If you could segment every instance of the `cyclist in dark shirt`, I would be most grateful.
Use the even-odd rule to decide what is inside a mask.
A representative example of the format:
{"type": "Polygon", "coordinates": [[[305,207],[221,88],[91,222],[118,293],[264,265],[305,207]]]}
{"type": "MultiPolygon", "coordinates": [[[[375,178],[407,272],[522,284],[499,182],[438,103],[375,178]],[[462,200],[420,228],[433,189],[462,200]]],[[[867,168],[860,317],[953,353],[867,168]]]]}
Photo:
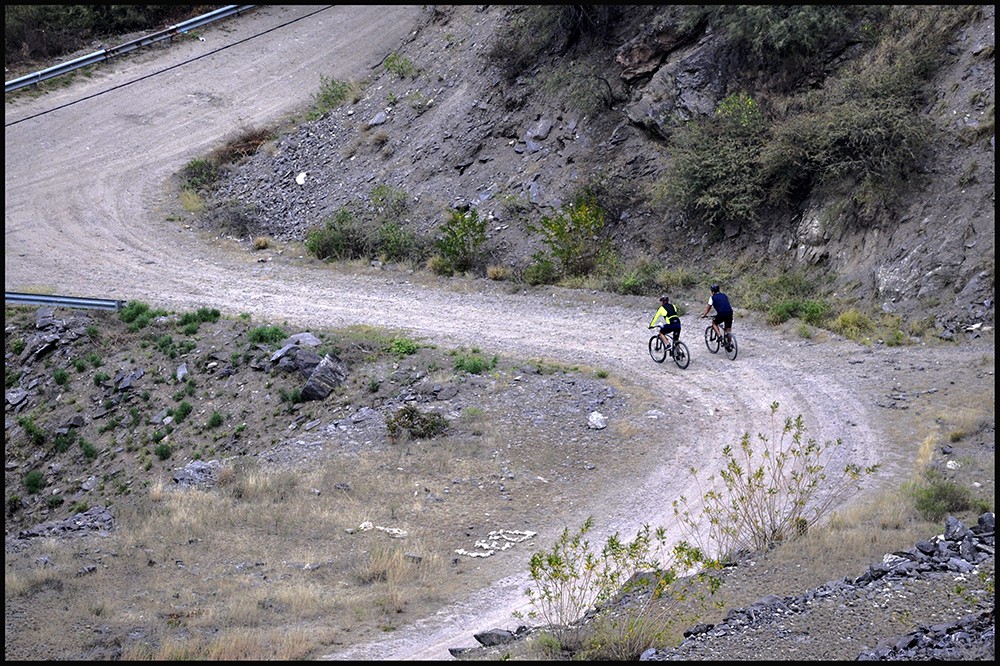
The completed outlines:
{"type": "Polygon", "coordinates": [[[663,322],[659,331],[659,336],[667,347],[670,348],[670,342],[667,338],[667,332],[673,332],[673,342],[678,342],[681,331],[681,322],[675,306],[670,301],[668,295],[661,295],[659,300],[660,305],[649,325],[650,330],[654,327],[658,319],[662,316],[663,322]]]}
{"type": "Polygon", "coordinates": [[[722,339],[722,333],[720,330],[720,323],[724,326],[727,341],[731,330],[733,318],[733,309],[726,294],[722,293],[718,284],[711,285],[712,294],[701,318],[706,318],[713,307],[717,313],[713,318],[712,323],[717,335],[722,339]]]}

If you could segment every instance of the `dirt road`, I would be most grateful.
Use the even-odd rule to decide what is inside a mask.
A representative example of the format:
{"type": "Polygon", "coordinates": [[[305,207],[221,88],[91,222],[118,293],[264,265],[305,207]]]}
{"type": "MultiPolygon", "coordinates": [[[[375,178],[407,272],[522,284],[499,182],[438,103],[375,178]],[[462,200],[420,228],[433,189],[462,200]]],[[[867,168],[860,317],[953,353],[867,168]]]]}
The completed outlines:
{"type": "MultiPolygon", "coordinates": [[[[652,305],[644,301],[556,289],[522,294],[485,282],[465,291],[428,288],[398,272],[358,276],[287,260],[263,266],[247,253],[223,252],[169,217],[168,179],[192,159],[202,156],[245,125],[266,125],[304,105],[323,77],[359,80],[420,23],[421,6],[273,6],[201,31],[201,39],[188,39],[104,66],[93,76],[33,99],[26,96],[5,104],[5,290],[136,300],[175,310],[212,306],[232,315],[247,311],[259,320],[328,327],[351,324],[401,325],[439,344],[469,344],[503,354],[543,357],[605,369],[629,384],[663,395],[661,408],[668,416],[673,446],[656,454],[657,464],[641,471],[631,491],[613,488],[580,513],[599,515],[626,535],[643,523],[666,524],[671,500],[687,491],[678,472],[697,461],[706,466],[720,436],[733,443],[745,429],[765,428],[768,405],[777,400],[789,413],[802,414],[817,441],[845,439],[844,455],[863,465],[881,459],[902,469],[908,456],[891,445],[916,428],[878,415],[874,397],[886,394],[896,378],[885,373],[904,366],[898,350],[872,349],[840,341],[820,345],[785,336],[746,317],[737,321],[742,351],[736,362],[706,353],[698,319],[689,315],[687,338],[694,359],[687,370],[653,364],[644,350],[652,305]]],[[[329,656],[333,659],[448,659],[447,647],[469,644],[472,632],[510,624],[510,611],[523,602],[523,578],[516,574],[460,605],[394,634],[391,640],[329,656]]],[[[954,368],[978,352],[955,350],[944,362],[954,368]]]]}

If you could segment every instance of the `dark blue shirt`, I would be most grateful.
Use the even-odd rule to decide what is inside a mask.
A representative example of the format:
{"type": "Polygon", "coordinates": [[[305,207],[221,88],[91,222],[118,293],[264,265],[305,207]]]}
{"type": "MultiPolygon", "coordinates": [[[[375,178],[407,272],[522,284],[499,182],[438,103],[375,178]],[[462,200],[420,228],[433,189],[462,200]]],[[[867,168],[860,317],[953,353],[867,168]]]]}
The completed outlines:
{"type": "Polygon", "coordinates": [[[712,295],[711,300],[712,305],[719,315],[731,314],[733,311],[728,298],[724,293],[719,292],[712,295]]]}

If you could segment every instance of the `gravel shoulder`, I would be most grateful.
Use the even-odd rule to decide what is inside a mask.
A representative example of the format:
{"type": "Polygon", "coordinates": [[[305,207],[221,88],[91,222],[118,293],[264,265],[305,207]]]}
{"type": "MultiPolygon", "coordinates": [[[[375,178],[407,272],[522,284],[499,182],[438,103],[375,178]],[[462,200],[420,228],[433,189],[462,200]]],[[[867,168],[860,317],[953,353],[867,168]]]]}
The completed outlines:
{"type": "MultiPolygon", "coordinates": [[[[877,485],[891,486],[912,475],[922,440],[937,431],[942,412],[961,404],[963,395],[993,393],[993,335],[960,344],[866,347],[835,338],[806,340],[743,315],[736,320],[741,352],[735,363],[707,353],[701,340],[702,321],[688,314],[684,336],[694,357],[688,370],[652,363],[645,350],[651,305],[644,300],[552,288],[516,291],[505,285],[480,281],[447,283],[395,271],[351,271],[284,256],[262,265],[252,255],[221,249],[171,217],[170,177],[192,158],[202,155],[243,124],[268,123],[294,110],[302,90],[314,89],[320,74],[349,78],[370,69],[423,19],[419,6],[334,7],[318,17],[228,50],[217,50],[314,12],[313,6],[263,7],[241,21],[205,30],[203,40],[184,41],[151,55],[123,60],[87,79],[39,98],[5,103],[5,290],[136,300],[175,310],[209,307],[298,326],[397,325],[438,344],[475,346],[511,356],[548,359],[606,370],[649,408],[663,411],[666,436],[656,441],[628,442],[646,460],[628,486],[612,484],[575,512],[628,535],[643,523],[668,524],[674,497],[695,494],[680,472],[696,461],[709,468],[721,442],[736,442],[744,431],[766,429],[770,403],[779,402],[783,413],[802,415],[816,441],[844,440],[843,457],[830,463],[884,464],[877,485]]],[[[510,624],[510,613],[523,605],[523,576],[512,569],[484,592],[377,642],[330,655],[330,659],[443,659],[449,647],[468,644],[472,632],[510,624]]],[[[687,312],[700,312],[699,302],[688,302],[687,312]]]]}

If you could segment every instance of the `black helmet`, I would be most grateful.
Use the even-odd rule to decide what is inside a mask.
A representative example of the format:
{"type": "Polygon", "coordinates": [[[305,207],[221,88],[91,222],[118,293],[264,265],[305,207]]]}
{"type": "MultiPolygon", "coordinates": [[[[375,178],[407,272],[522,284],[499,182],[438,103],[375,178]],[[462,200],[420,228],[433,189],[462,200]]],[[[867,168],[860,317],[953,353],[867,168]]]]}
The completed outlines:
{"type": "Polygon", "coordinates": [[[713,284],[711,287],[711,293],[715,293],[719,292],[720,288],[721,287],[717,284],[713,284]]]}
{"type": "Polygon", "coordinates": [[[668,295],[664,294],[659,297],[659,301],[662,303],[669,302],[669,299],[668,295]]]}

